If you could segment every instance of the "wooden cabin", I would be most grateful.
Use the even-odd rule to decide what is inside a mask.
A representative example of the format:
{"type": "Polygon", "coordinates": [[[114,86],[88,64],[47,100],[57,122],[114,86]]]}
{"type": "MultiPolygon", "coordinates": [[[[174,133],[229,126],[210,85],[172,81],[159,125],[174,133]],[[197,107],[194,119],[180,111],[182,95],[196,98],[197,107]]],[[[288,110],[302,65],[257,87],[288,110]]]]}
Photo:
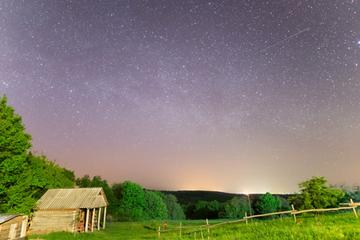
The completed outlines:
{"type": "Polygon", "coordinates": [[[31,234],[35,233],[39,234],[58,231],[75,232],[85,232],[103,229],[105,228],[106,220],[106,212],[108,204],[105,194],[102,188],[75,188],[71,189],[50,189],[38,200],[35,213],[30,221],[30,226],[29,233],[31,234]]]}
{"type": "Polygon", "coordinates": [[[25,239],[26,235],[27,225],[28,221],[28,217],[23,215],[0,214],[0,239],[5,239],[9,240],[18,239],[25,239]]]}

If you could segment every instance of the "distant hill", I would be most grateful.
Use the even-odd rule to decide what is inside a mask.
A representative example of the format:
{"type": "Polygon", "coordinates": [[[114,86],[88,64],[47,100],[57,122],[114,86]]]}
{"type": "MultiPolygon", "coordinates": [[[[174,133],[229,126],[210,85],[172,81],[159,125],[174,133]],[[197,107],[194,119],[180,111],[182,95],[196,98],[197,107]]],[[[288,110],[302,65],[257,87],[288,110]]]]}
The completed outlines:
{"type": "MultiPolygon", "coordinates": [[[[217,201],[221,202],[225,202],[236,196],[241,197],[248,197],[244,194],[228,193],[224,192],[212,191],[188,190],[185,190],[183,191],[161,191],[164,193],[168,194],[172,194],[176,196],[180,204],[188,204],[195,203],[200,200],[207,201],[217,200],[217,201]]],[[[251,201],[252,200],[256,199],[259,197],[264,194],[250,194],[251,201]]],[[[291,195],[289,194],[273,194],[276,196],[280,196],[286,198],[287,198],[291,195]]]]}

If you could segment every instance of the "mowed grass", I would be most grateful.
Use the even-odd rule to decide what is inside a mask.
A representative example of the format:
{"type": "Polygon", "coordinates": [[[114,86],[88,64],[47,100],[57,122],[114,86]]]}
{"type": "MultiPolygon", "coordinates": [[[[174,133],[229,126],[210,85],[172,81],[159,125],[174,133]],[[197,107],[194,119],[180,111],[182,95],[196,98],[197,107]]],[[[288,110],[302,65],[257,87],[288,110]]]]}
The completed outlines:
{"type": "MultiPolygon", "coordinates": [[[[249,221],[248,225],[245,222],[226,224],[211,228],[209,236],[206,227],[200,228],[200,225],[205,224],[205,221],[182,221],[183,230],[180,238],[179,222],[168,222],[168,228],[170,231],[161,233],[160,238],[157,236],[157,227],[164,223],[159,221],[137,222],[117,222],[109,223],[106,230],[98,232],[70,234],[72,233],[52,233],[47,235],[35,236],[30,236],[30,239],[52,239],[56,240],[77,239],[139,239],[166,239],[199,240],[206,239],[233,240],[252,239],[256,240],[271,239],[292,239],[296,240],[307,239],[317,239],[321,240],[326,239],[360,239],[360,220],[355,218],[354,214],[346,213],[340,213],[330,214],[325,214],[313,215],[313,214],[298,216],[296,224],[292,217],[249,221]]],[[[227,220],[218,220],[208,222],[214,224],[227,220]]]]}

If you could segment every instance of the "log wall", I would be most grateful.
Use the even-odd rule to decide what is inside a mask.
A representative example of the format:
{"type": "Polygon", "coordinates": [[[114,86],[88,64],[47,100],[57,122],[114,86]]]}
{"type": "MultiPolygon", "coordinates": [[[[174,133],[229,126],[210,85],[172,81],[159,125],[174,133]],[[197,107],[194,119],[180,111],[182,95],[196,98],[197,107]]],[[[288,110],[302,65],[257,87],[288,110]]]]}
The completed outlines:
{"type": "Polygon", "coordinates": [[[77,230],[77,223],[79,220],[79,210],[74,209],[72,210],[40,210],[35,212],[30,224],[29,234],[33,234],[35,233],[38,234],[60,231],[73,232],[77,230]]]}
{"type": "Polygon", "coordinates": [[[26,229],[27,224],[25,224],[23,224],[23,221],[25,221],[25,223],[27,223],[27,217],[25,216],[18,216],[14,218],[1,224],[0,225],[0,239],[24,239],[22,238],[21,237],[22,227],[24,227],[26,229]]]}

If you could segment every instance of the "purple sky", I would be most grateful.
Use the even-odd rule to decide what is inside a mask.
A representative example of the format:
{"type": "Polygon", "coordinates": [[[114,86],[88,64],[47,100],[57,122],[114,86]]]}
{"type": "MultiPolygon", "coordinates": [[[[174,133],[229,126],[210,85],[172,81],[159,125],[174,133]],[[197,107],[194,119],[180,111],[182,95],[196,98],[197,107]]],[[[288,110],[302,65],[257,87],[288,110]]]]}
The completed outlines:
{"type": "Polygon", "coordinates": [[[150,188],[163,189],[203,189],[236,192],[291,192],[297,190],[297,183],[315,175],[325,176],[333,183],[360,184],[358,175],[360,150],[358,144],[360,140],[360,0],[354,0],[204,1],[132,0],[127,1],[43,0],[22,1],[2,0],[0,6],[0,94],[6,94],[10,102],[22,116],[28,131],[33,137],[33,150],[43,153],[61,165],[74,170],[79,177],[84,174],[99,175],[111,182],[131,180],[150,188]]]}

